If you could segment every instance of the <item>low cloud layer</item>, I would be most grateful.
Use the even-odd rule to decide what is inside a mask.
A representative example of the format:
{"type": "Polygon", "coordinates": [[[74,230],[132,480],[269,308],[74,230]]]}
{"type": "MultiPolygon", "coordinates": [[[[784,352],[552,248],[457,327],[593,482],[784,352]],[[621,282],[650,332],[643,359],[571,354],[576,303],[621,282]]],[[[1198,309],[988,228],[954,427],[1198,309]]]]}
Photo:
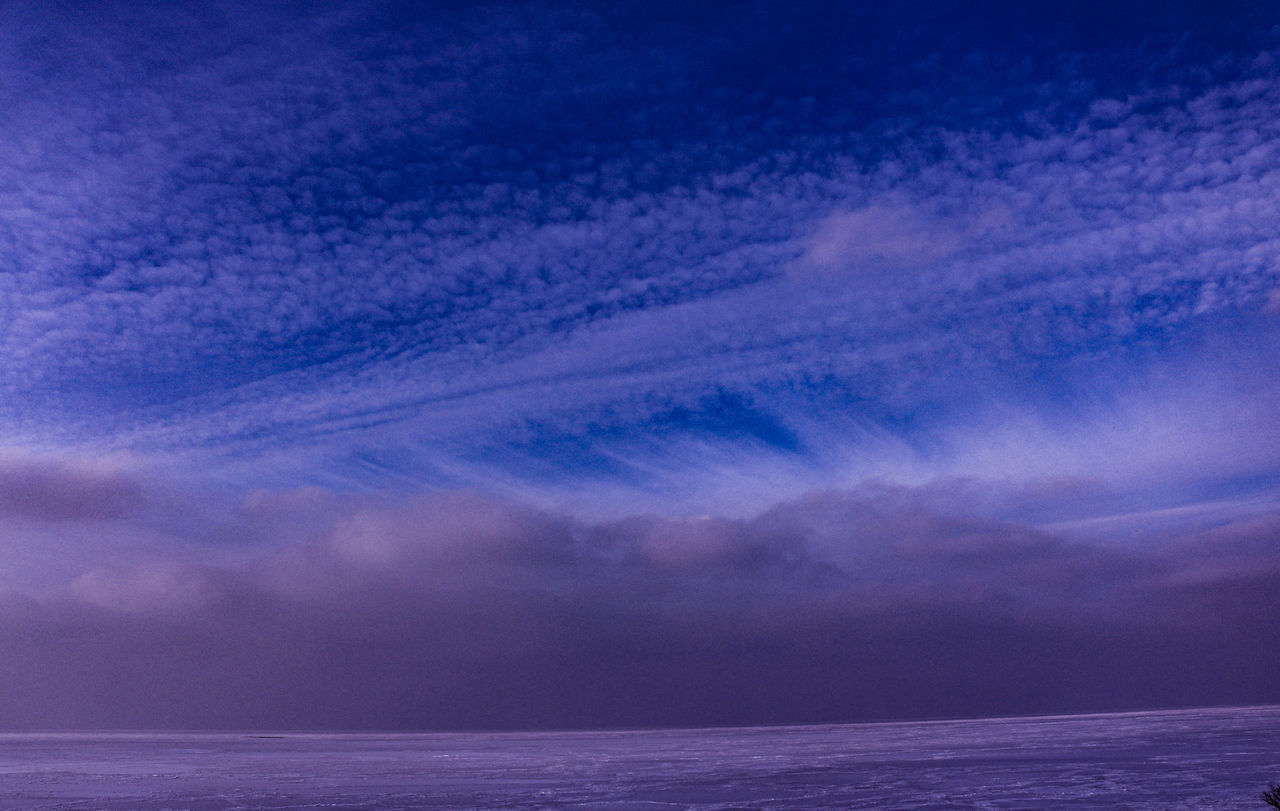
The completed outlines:
{"type": "MultiPolygon", "coordinates": [[[[253,539],[238,560],[216,559],[212,537],[169,537],[161,547],[126,543],[146,520],[90,512],[75,520],[93,527],[92,542],[117,549],[109,561],[90,553],[79,570],[36,586],[8,583],[0,624],[0,724],[7,727],[456,728],[725,724],[929,717],[1280,700],[1274,630],[1280,623],[1280,512],[1168,534],[1159,545],[1125,544],[1123,538],[1083,541],[964,509],[971,494],[988,492],[986,505],[1028,498],[965,481],[912,489],[874,485],[781,503],[750,519],[634,517],[600,524],[458,491],[398,501],[310,492],[260,493],[212,524],[214,536],[253,539]]],[[[1048,483],[1043,492],[1071,492],[1069,484],[1048,483]]]]}

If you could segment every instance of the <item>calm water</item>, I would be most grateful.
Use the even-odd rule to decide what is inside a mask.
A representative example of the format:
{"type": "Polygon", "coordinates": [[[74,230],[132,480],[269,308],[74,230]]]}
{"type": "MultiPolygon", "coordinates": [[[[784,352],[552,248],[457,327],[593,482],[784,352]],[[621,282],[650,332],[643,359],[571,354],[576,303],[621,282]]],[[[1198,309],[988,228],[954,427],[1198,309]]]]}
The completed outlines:
{"type": "Polygon", "coordinates": [[[947,722],[632,732],[460,734],[376,734],[38,733],[0,734],[0,807],[41,809],[426,808],[720,809],[837,808],[1135,808],[1266,808],[1258,796],[1268,783],[1280,782],[1280,707],[947,722]]]}

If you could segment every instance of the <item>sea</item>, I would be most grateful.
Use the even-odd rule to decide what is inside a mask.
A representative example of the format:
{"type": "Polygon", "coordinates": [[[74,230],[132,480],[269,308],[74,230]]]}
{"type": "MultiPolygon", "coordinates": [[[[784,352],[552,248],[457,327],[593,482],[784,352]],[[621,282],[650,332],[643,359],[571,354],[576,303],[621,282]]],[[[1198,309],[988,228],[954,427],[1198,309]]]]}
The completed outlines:
{"type": "Polygon", "coordinates": [[[408,733],[154,732],[17,732],[0,734],[0,808],[11,809],[501,809],[607,809],[611,811],[658,811],[662,809],[1268,809],[1260,794],[1280,779],[1280,706],[944,721],[733,728],[566,732],[408,733]]]}

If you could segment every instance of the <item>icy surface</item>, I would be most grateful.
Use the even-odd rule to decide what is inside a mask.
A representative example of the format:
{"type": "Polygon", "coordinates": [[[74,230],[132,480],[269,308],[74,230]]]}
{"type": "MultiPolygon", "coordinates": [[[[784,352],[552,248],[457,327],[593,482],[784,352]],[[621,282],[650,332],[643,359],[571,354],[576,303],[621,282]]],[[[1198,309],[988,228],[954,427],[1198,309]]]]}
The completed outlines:
{"type": "Polygon", "coordinates": [[[563,733],[352,734],[180,733],[0,733],[0,807],[42,809],[432,808],[713,809],[847,808],[992,809],[1061,808],[1262,808],[1259,792],[1280,779],[1280,707],[943,722],[727,729],[563,733]]]}

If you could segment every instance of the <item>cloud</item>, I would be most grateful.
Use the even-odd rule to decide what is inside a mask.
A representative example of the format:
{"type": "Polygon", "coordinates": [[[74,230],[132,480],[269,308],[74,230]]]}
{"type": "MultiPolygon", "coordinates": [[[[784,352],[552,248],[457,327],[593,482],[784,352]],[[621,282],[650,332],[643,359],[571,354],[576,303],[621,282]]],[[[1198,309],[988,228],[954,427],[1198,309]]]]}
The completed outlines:
{"type": "MultiPolygon", "coordinates": [[[[847,80],[759,68],[748,81],[729,67],[749,26],[710,44],[660,28],[619,29],[611,11],[454,10],[389,31],[381,9],[362,23],[342,8],[312,15],[203,13],[173,5],[146,17],[109,4],[90,22],[28,6],[13,48],[49,70],[13,69],[2,205],[24,224],[5,239],[1,261],[26,275],[6,275],[2,420],[19,444],[128,449],[158,455],[213,449],[199,464],[281,450],[285,469],[322,441],[351,456],[388,444],[413,458],[415,445],[471,447],[474,438],[550,422],[580,436],[593,424],[634,425],[726,390],[739,395],[786,389],[857,389],[892,413],[871,416],[880,425],[918,422],[939,368],[981,377],[992,364],[1021,369],[1061,358],[1123,350],[1131,341],[1178,332],[1218,316],[1261,309],[1275,286],[1273,82],[1250,54],[1222,53],[1211,69],[1136,46],[1020,61],[1014,43],[985,55],[914,49],[898,76],[821,49],[813,57],[847,80]],[[55,59],[35,46],[46,39],[101,58],[55,59]],[[876,286],[856,274],[801,271],[823,267],[875,269],[876,286]]],[[[344,472],[373,487],[423,471],[393,464],[344,472]]],[[[418,466],[457,469],[467,461],[454,454],[418,466]]]]}
{"type": "Polygon", "coordinates": [[[876,200],[861,208],[833,213],[821,220],[806,240],[805,252],[791,265],[791,272],[800,274],[848,272],[878,276],[883,279],[885,273],[908,274],[925,270],[973,246],[994,233],[1013,224],[1009,212],[999,208],[951,218],[938,216],[926,210],[926,201],[876,200]]]}
{"type": "Polygon", "coordinates": [[[94,7],[9,3],[0,56],[0,392],[0,428],[16,451],[0,459],[0,545],[5,555],[0,701],[6,725],[443,726],[702,723],[930,715],[1271,699],[1275,661],[1256,644],[1274,628],[1276,446],[1277,130],[1273,27],[1242,20],[1159,15],[1154,33],[1034,12],[1037,36],[1010,37],[957,7],[807,20],[782,6],[670,10],[490,6],[416,11],[385,5],[299,10],[94,7]]]}
{"type": "MultiPolygon", "coordinates": [[[[750,519],[633,517],[599,524],[460,491],[398,500],[331,498],[325,525],[285,544],[266,544],[241,562],[166,559],[151,552],[86,566],[62,585],[4,598],[0,722],[7,726],[370,728],[460,728],[742,723],[935,716],[1274,700],[1274,662],[1264,643],[1279,613],[1273,513],[1182,535],[1176,543],[1142,548],[1087,542],[957,510],[964,483],[941,483],[929,489],[829,491],[782,503],[750,519]]],[[[264,494],[226,530],[253,533],[268,498],[285,504],[317,494],[264,494]]]]}
{"type": "Polygon", "coordinates": [[[0,517],[17,517],[59,521],[82,521],[123,519],[136,516],[148,506],[147,495],[141,483],[126,469],[102,463],[68,463],[64,461],[10,453],[0,456],[0,517]]]}

